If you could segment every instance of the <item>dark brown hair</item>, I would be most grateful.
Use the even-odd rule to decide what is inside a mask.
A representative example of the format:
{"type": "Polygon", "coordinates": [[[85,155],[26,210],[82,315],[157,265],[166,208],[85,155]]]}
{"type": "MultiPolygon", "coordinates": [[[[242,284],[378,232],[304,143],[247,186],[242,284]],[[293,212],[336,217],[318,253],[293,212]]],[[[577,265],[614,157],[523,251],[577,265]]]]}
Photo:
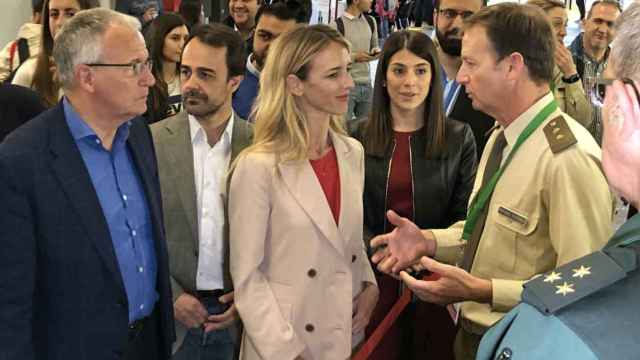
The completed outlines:
{"type": "Polygon", "coordinates": [[[424,127],[420,130],[426,138],[425,157],[436,157],[442,153],[445,143],[445,118],[443,106],[443,96],[441,67],[438,61],[435,46],[428,36],[420,32],[403,30],[395,32],[385,41],[377,68],[372,99],[372,109],[368,121],[364,126],[362,137],[364,147],[367,154],[381,157],[391,150],[392,142],[394,135],[390,99],[389,95],[385,86],[387,71],[391,57],[401,50],[406,49],[417,56],[426,60],[430,65],[431,77],[429,93],[425,100],[424,115],[424,127]]]}
{"type": "Polygon", "coordinates": [[[555,41],[548,41],[554,37],[554,33],[547,17],[543,10],[533,5],[521,5],[513,3],[502,3],[484,8],[466,20],[465,24],[466,30],[479,25],[486,30],[487,37],[493,48],[499,61],[514,53],[519,53],[523,58],[531,79],[538,84],[549,83],[553,80],[555,41]]]}
{"type": "MultiPolygon", "coordinates": [[[[47,106],[52,107],[58,102],[58,98],[60,85],[53,80],[53,74],[50,68],[51,63],[49,58],[52,57],[54,40],[50,31],[49,12],[49,0],[45,0],[43,5],[42,20],[42,25],[41,48],[37,60],[37,65],[33,77],[31,86],[41,97],[47,106]]],[[[76,0],[81,10],[84,10],[99,7],[99,0],[76,0]]]]}
{"type": "Polygon", "coordinates": [[[246,58],[244,42],[237,32],[224,25],[217,23],[211,24],[201,24],[194,27],[187,42],[185,43],[185,47],[195,38],[206,45],[217,48],[226,48],[226,63],[228,71],[228,78],[245,74],[246,64],[246,58]]]}

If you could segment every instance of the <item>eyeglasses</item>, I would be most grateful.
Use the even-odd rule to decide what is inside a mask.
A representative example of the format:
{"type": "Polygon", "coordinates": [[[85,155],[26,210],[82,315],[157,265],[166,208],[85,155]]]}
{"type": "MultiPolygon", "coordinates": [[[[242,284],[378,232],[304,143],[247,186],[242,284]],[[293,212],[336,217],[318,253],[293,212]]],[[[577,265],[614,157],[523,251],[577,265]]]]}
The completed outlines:
{"type": "MultiPolygon", "coordinates": [[[[596,105],[602,107],[604,103],[604,99],[606,95],[606,90],[607,86],[611,85],[616,79],[598,79],[596,82],[595,89],[596,105]]],[[[624,78],[620,80],[625,84],[631,85],[634,90],[638,102],[640,105],[640,93],[633,80],[628,78],[624,78]]]]}
{"type": "Polygon", "coordinates": [[[151,59],[147,59],[145,62],[136,61],[129,63],[124,64],[102,63],[91,63],[85,65],[92,67],[125,67],[123,68],[129,67],[133,72],[134,76],[140,76],[145,69],[152,70],[153,64],[151,59]]]}
{"type": "Polygon", "coordinates": [[[474,14],[474,12],[470,11],[461,11],[453,9],[440,9],[439,8],[438,13],[442,15],[447,19],[451,21],[455,20],[456,16],[460,16],[463,20],[468,18],[474,14]]]}

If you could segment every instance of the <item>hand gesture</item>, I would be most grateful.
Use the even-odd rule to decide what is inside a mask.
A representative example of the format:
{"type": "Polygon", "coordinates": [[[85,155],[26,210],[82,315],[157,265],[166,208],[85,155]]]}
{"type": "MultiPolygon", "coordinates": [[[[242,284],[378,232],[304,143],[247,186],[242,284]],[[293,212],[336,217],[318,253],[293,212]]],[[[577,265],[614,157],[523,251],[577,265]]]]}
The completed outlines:
{"type": "Polygon", "coordinates": [[[424,301],[437,304],[444,305],[462,301],[490,302],[492,295],[492,286],[491,281],[478,278],[457,267],[440,263],[428,257],[422,257],[420,261],[421,265],[426,269],[439,275],[439,279],[431,281],[424,281],[416,279],[403,270],[400,274],[400,277],[410,290],[419,298],[424,301]]]}
{"type": "Polygon", "coordinates": [[[562,43],[558,43],[554,54],[554,58],[555,62],[559,68],[563,75],[563,77],[569,77],[578,73],[571,53],[562,43]]]}
{"type": "Polygon", "coordinates": [[[422,256],[426,255],[431,256],[435,253],[435,240],[432,236],[429,238],[425,238],[425,234],[411,221],[398,215],[390,209],[387,213],[387,217],[390,223],[397,227],[389,233],[377,236],[372,239],[370,244],[372,248],[387,246],[377,250],[372,257],[372,261],[377,264],[378,271],[389,274],[394,274],[411,266],[422,256]]]}

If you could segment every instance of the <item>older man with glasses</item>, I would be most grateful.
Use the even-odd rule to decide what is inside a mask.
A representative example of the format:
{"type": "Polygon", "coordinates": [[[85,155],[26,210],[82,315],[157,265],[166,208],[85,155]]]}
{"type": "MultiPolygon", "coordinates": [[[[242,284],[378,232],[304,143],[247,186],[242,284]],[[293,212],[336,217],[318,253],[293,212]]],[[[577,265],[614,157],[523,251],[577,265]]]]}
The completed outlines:
{"type": "MultiPolygon", "coordinates": [[[[510,312],[485,335],[481,343],[477,359],[636,359],[640,351],[639,333],[640,317],[636,300],[640,294],[640,215],[635,215],[622,226],[603,249],[555,269],[525,284],[522,304],[510,312]],[[532,331],[543,336],[539,338],[531,338],[532,331]]],[[[603,102],[603,168],[612,187],[635,205],[640,205],[640,98],[638,90],[640,79],[640,3],[634,2],[620,17],[617,29],[619,34],[612,49],[608,72],[614,80],[601,81],[598,87],[603,102]]]]}
{"type": "Polygon", "coordinates": [[[164,235],[157,167],[150,132],[139,115],[145,112],[148,89],[155,82],[150,70],[147,50],[136,19],[104,8],[78,12],[57,35],[53,53],[65,97],[59,104],[10,134],[0,146],[0,242],[4,245],[0,257],[0,324],[0,358],[9,360],[58,359],[90,360],[99,359],[150,360],[168,359],[174,337],[172,304],[167,251],[164,235]]]}

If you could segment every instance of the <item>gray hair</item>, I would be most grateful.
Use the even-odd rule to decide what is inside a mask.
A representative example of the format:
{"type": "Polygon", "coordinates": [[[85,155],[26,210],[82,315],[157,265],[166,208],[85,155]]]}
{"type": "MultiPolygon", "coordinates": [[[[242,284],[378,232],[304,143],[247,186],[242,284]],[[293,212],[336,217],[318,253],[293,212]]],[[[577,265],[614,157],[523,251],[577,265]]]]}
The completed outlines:
{"type": "Polygon", "coordinates": [[[100,8],[95,8],[88,10],[80,11],[64,25],[56,37],[53,50],[53,57],[57,66],[58,76],[63,89],[70,89],[74,84],[74,68],[78,65],[98,62],[102,55],[102,37],[111,25],[120,25],[128,27],[136,31],[140,31],[140,24],[137,19],[108,9],[100,8]]]}
{"type": "Polygon", "coordinates": [[[616,24],[617,34],[612,46],[611,55],[611,62],[613,62],[616,78],[630,78],[640,82],[640,28],[638,24],[640,24],[640,2],[634,1],[619,17],[616,24]]]}

